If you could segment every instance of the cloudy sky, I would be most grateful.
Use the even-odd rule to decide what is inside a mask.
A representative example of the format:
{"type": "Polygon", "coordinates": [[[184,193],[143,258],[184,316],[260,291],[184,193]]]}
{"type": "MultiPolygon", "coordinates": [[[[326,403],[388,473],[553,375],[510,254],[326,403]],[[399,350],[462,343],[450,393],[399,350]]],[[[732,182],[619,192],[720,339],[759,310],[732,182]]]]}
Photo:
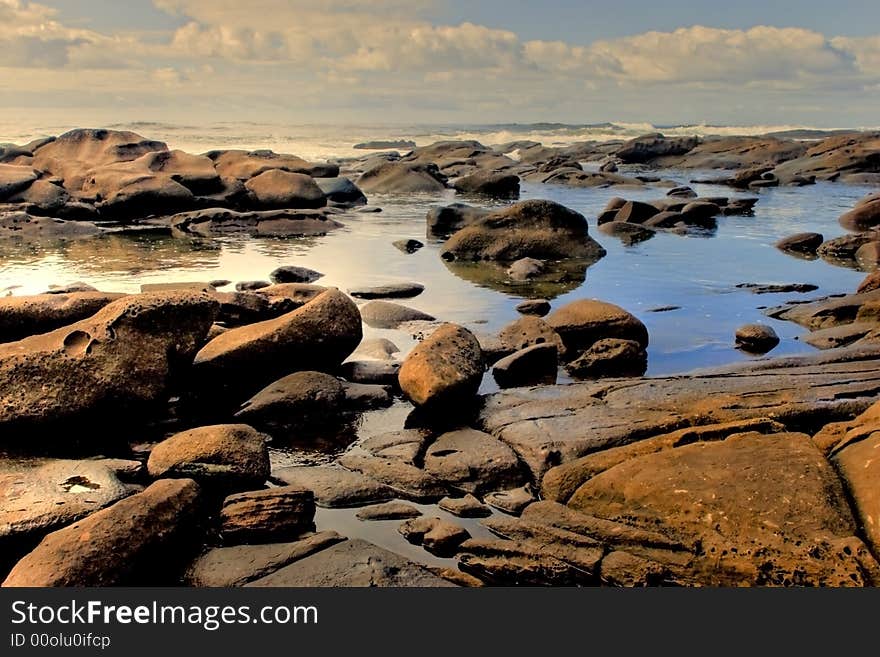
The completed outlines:
{"type": "Polygon", "coordinates": [[[880,3],[876,0],[797,1],[581,0],[131,0],[0,0],[0,118],[7,121],[42,116],[63,117],[73,124],[99,121],[259,121],[339,123],[457,123],[645,121],[659,123],[795,124],[837,127],[880,126],[880,3]]]}

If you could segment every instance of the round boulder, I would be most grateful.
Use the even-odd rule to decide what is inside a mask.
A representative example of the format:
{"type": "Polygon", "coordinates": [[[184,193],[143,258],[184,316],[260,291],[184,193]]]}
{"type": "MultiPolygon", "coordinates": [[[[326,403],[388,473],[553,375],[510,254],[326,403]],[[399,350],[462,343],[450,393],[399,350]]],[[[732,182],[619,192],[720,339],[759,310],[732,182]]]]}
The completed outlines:
{"type": "Polygon", "coordinates": [[[751,324],[743,326],[736,330],[735,338],[737,348],[753,353],[762,354],[768,352],[774,348],[779,344],[780,340],[777,334],[771,327],[760,324],[751,324]]]}
{"type": "Polygon", "coordinates": [[[601,339],[611,338],[635,341],[643,350],[647,347],[649,340],[648,332],[644,324],[632,314],[616,305],[596,300],[583,299],[568,304],[558,309],[549,316],[546,321],[560,336],[568,352],[572,354],[578,354],[588,349],[601,339]]]}

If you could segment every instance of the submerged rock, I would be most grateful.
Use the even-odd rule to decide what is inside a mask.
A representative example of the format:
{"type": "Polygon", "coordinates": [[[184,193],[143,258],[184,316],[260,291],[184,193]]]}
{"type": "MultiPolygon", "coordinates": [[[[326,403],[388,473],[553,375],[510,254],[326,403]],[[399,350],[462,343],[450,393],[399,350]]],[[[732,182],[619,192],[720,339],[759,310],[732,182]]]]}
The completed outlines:
{"type": "Polygon", "coordinates": [[[374,300],[360,307],[360,312],[365,324],[373,328],[396,328],[405,323],[416,321],[434,321],[435,317],[421,311],[391,302],[374,300]]]}
{"type": "Polygon", "coordinates": [[[322,273],[303,267],[291,265],[287,265],[276,268],[270,275],[271,282],[275,284],[298,283],[312,283],[324,276],[322,273]]]}

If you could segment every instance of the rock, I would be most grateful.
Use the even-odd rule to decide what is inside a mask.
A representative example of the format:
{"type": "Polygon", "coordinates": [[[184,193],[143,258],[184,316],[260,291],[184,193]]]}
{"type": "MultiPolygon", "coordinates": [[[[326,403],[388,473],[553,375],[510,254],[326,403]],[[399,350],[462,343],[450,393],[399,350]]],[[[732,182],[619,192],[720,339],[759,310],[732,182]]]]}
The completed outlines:
{"type": "Polygon", "coordinates": [[[798,338],[804,342],[819,349],[829,349],[847,346],[856,342],[869,335],[878,328],[876,322],[858,322],[817,330],[798,338]]]}
{"type": "Polygon", "coordinates": [[[390,502],[366,507],[359,510],[355,517],[364,521],[379,521],[408,519],[421,516],[422,512],[409,504],[398,502],[390,502]]]}
{"type": "Polygon", "coordinates": [[[50,285],[48,290],[42,294],[70,294],[84,292],[98,292],[99,290],[92,286],[80,281],[64,285],[50,285]]]}
{"type": "Polygon", "coordinates": [[[409,140],[375,140],[357,144],[353,146],[354,149],[371,150],[387,150],[391,149],[408,150],[412,150],[416,148],[416,142],[409,140]]]}
{"type": "Polygon", "coordinates": [[[868,202],[860,203],[854,208],[840,216],[839,221],[840,225],[847,230],[855,232],[861,232],[874,229],[880,226],[880,199],[875,198],[871,198],[868,202]]]}
{"type": "Polygon", "coordinates": [[[314,428],[333,423],[344,405],[345,393],[343,386],[335,377],[319,372],[305,371],[292,374],[275,381],[242,404],[241,408],[234,416],[237,420],[257,427],[271,429],[281,429],[286,432],[295,432],[299,430],[314,428]]]}
{"type": "Polygon", "coordinates": [[[339,374],[348,381],[354,383],[391,386],[398,387],[398,378],[402,363],[398,361],[372,361],[348,361],[339,368],[339,374]]]}
{"type": "Polygon", "coordinates": [[[857,250],[867,243],[878,241],[880,238],[880,232],[875,231],[851,235],[847,235],[826,241],[821,245],[817,251],[818,255],[830,261],[850,266],[850,264],[840,261],[854,260],[857,250]]]}
{"type": "Polygon", "coordinates": [[[360,444],[361,448],[372,455],[387,459],[400,461],[409,465],[421,464],[423,457],[433,437],[432,431],[424,429],[404,429],[404,430],[382,433],[363,440],[360,444]]]}
{"type": "Polygon", "coordinates": [[[33,335],[45,333],[90,317],[110,303],[125,296],[124,294],[96,292],[78,292],[66,294],[57,293],[28,296],[13,296],[0,298],[0,342],[14,341],[33,335]]]}
{"type": "Polygon", "coordinates": [[[582,215],[550,201],[528,200],[488,214],[456,232],[443,246],[442,255],[445,259],[514,261],[526,257],[545,259],[581,258],[587,260],[597,260],[605,255],[605,250],[588,235],[587,221],[582,215]]]}
{"type": "Polygon", "coordinates": [[[643,224],[660,212],[657,208],[650,204],[637,201],[628,201],[617,212],[614,219],[615,222],[619,222],[639,224],[643,224]]]}
{"type": "Polygon", "coordinates": [[[315,181],[320,189],[329,201],[350,205],[366,205],[367,199],[361,190],[350,179],[343,177],[336,178],[320,178],[315,181]]]}
{"type": "Polygon", "coordinates": [[[288,265],[276,268],[270,275],[271,282],[276,284],[295,283],[312,283],[325,275],[321,273],[304,267],[288,265]]]}
{"type": "Polygon", "coordinates": [[[855,321],[862,307],[880,300],[880,291],[871,291],[864,293],[819,299],[811,302],[791,304],[769,309],[765,313],[772,318],[792,321],[811,330],[815,330],[848,324],[855,321]]]}
{"type": "Polygon", "coordinates": [[[754,353],[764,354],[776,347],[780,341],[778,336],[774,330],[769,326],[758,324],[750,324],[739,327],[735,334],[737,348],[754,353]]]}
{"type": "MultiPolygon", "coordinates": [[[[593,571],[597,570],[603,550],[594,548],[589,550],[593,569],[587,571],[581,566],[575,566],[556,556],[557,549],[536,541],[490,540],[470,539],[459,546],[462,554],[459,560],[459,568],[484,582],[497,586],[556,586],[595,585],[596,579],[593,571]]],[[[563,548],[567,557],[573,550],[563,548]]],[[[583,560],[583,556],[578,554],[578,561],[583,560]]]]}
{"type": "Polygon", "coordinates": [[[710,228],[715,228],[715,223],[714,218],[722,212],[721,208],[716,204],[702,200],[696,200],[684,206],[680,212],[681,220],[688,225],[692,225],[710,228]]]}
{"type": "Polygon", "coordinates": [[[545,321],[536,317],[527,316],[519,319],[506,326],[499,334],[499,340],[508,355],[535,345],[549,344],[556,346],[558,355],[562,356],[565,352],[565,347],[559,334],[545,321]]]}
{"type": "Polygon", "coordinates": [[[639,137],[624,143],[614,154],[624,163],[646,163],[660,157],[685,155],[699,145],[701,140],[697,137],[678,137],[668,138],[658,133],[639,137]]]}
{"type": "Polygon", "coordinates": [[[46,534],[72,523],[121,499],[131,492],[119,479],[114,471],[105,464],[97,461],[52,460],[33,467],[18,467],[9,463],[0,467],[0,547],[4,557],[0,558],[0,569],[7,570],[13,563],[6,563],[8,558],[18,558],[35,547],[46,534]]]}
{"type": "Polygon", "coordinates": [[[161,480],[139,493],[126,498],[71,525],[47,535],[34,550],[17,563],[3,583],[3,587],[87,587],[172,585],[178,574],[177,568],[197,550],[200,503],[198,486],[192,480],[161,480]]]}
{"type": "Polygon", "coordinates": [[[810,177],[821,180],[835,180],[846,174],[877,171],[876,153],[880,146],[880,132],[858,132],[847,134],[831,136],[811,146],[803,155],[780,164],[774,170],[774,174],[785,184],[796,180],[810,177]]]}
{"type": "Polygon", "coordinates": [[[697,194],[691,187],[685,186],[680,186],[669,190],[666,196],[671,197],[689,199],[697,198],[697,194]]]}
{"type": "Polygon", "coordinates": [[[460,544],[471,537],[469,532],[459,525],[437,518],[418,517],[406,521],[399,526],[399,532],[411,543],[422,546],[431,553],[439,555],[453,555],[460,544]]]}
{"type": "MultiPolygon", "coordinates": [[[[648,240],[655,236],[654,225],[654,220],[665,220],[668,216],[673,216],[677,219],[677,213],[672,213],[662,212],[646,222],[646,226],[636,224],[613,221],[602,223],[598,229],[602,233],[621,240],[624,245],[631,246],[648,240]]],[[[657,225],[657,227],[665,227],[665,225],[657,225]]]]}
{"type": "Polygon", "coordinates": [[[353,353],[352,358],[388,361],[394,360],[394,355],[400,353],[400,349],[391,341],[386,338],[372,338],[370,339],[364,339],[353,353]]]}
{"type": "Polygon", "coordinates": [[[644,324],[631,314],[618,306],[597,300],[584,299],[569,303],[553,312],[546,321],[560,336],[568,353],[573,356],[592,347],[598,341],[607,338],[636,341],[643,350],[648,346],[648,333],[644,324]]]}
{"type": "Polygon", "coordinates": [[[514,452],[508,446],[489,435],[473,429],[462,429],[442,434],[429,447],[424,457],[424,469],[428,474],[458,490],[479,495],[490,491],[517,486],[524,482],[524,473],[514,452]]]}
{"type": "Polygon", "coordinates": [[[278,170],[270,170],[256,176],[245,183],[245,187],[252,193],[257,207],[264,209],[297,208],[319,208],[326,205],[327,198],[321,189],[310,176],[278,170]]]}
{"type": "Polygon", "coordinates": [[[547,471],[541,482],[541,495],[544,500],[566,503],[580,486],[595,476],[619,464],[635,458],[692,443],[724,440],[731,435],[744,432],[781,433],[785,431],[785,425],[766,418],[754,419],[691,427],[638,440],[630,444],[603,450],[566,462],[547,471]]]}
{"type": "Polygon", "coordinates": [[[787,425],[797,427],[816,426],[862,412],[877,395],[879,347],[868,345],[798,357],[749,362],[687,376],[619,380],[506,391],[487,396],[475,426],[509,444],[531,471],[534,481],[539,481],[548,468],[599,450],[625,445],[646,437],[695,426],[770,417],[784,418],[787,425]]]}
{"type": "Polygon", "coordinates": [[[272,574],[252,582],[247,586],[260,587],[449,587],[454,585],[428,571],[424,568],[393,553],[362,540],[355,539],[345,541],[288,565],[272,574]]]}
{"type": "Polygon", "coordinates": [[[775,247],[783,251],[798,254],[815,255],[818,249],[824,241],[824,236],[819,233],[808,232],[806,233],[799,233],[782,239],[775,243],[775,247]]]}
{"type": "Polygon", "coordinates": [[[394,492],[387,486],[362,474],[334,466],[317,466],[313,467],[296,466],[282,468],[274,472],[272,477],[289,485],[313,491],[316,505],[329,508],[353,507],[387,501],[394,497],[394,492]]]}
{"type": "Polygon", "coordinates": [[[397,240],[393,242],[393,246],[402,252],[409,254],[414,253],[424,247],[424,244],[418,240],[412,239],[403,239],[401,240],[397,240]]]}
{"type": "Polygon", "coordinates": [[[212,390],[227,396],[251,395],[264,386],[291,372],[335,368],[355,349],[362,339],[361,317],[356,306],[347,296],[334,289],[329,289],[301,307],[280,317],[230,330],[215,338],[201,349],[196,356],[193,369],[200,386],[199,393],[205,394],[205,389],[212,390]],[[229,372],[235,372],[233,379],[228,376],[229,372]]]}
{"type": "Polygon", "coordinates": [[[597,341],[577,358],[566,365],[566,371],[572,376],[578,378],[628,377],[643,376],[647,368],[647,353],[637,341],[614,338],[605,338],[597,341]]]}
{"type": "Polygon", "coordinates": [[[518,198],[520,191],[520,179],[515,174],[481,170],[473,174],[460,178],[453,183],[453,188],[460,193],[484,195],[495,198],[518,198]]]}
{"type": "Polygon", "coordinates": [[[635,527],[653,529],[659,527],[678,538],[693,553],[687,564],[666,563],[677,574],[705,585],[856,585],[869,583],[872,564],[867,567],[861,561],[869,556],[858,538],[840,481],[820,452],[805,434],[771,434],[746,433],[734,435],[723,441],[691,444],[626,461],[590,479],[575,492],[568,505],[576,510],[614,521],[623,520],[635,527]]]}
{"type": "Polygon", "coordinates": [[[371,286],[355,288],[349,290],[349,294],[355,298],[366,299],[399,298],[411,298],[420,295],[425,289],[422,284],[408,282],[410,283],[390,283],[382,285],[371,286]]]}
{"type": "Polygon", "coordinates": [[[365,193],[427,193],[443,191],[446,187],[446,178],[434,164],[425,164],[406,162],[391,162],[381,163],[363,172],[356,183],[365,193]]]}
{"type": "Polygon", "coordinates": [[[435,408],[450,408],[460,403],[468,403],[477,393],[483,374],[483,361],[480,346],[473,334],[465,328],[452,324],[443,324],[409,353],[400,370],[398,380],[404,394],[414,405],[435,408]]]}
{"type": "Polygon", "coordinates": [[[33,439],[32,433],[65,423],[65,437],[78,422],[91,427],[83,436],[94,437],[96,426],[114,427],[113,418],[123,418],[127,426],[140,414],[166,401],[170,389],[188,365],[207,334],[217,311],[217,303],[205,294],[179,293],[129,295],[111,303],[91,317],[51,332],[0,345],[0,432],[6,437],[23,432],[33,439]]]}
{"type": "Polygon", "coordinates": [[[523,258],[513,262],[507,271],[507,275],[513,280],[520,281],[525,281],[540,275],[546,269],[546,262],[532,258],[523,258]]]}
{"type": "Polygon", "coordinates": [[[502,343],[501,339],[498,336],[481,333],[474,334],[480,345],[483,355],[484,365],[487,369],[496,362],[502,358],[513,353],[515,351],[502,343]]]}
{"type": "Polygon", "coordinates": [[[233,494],[224,500],[220,515],[221,526],[220,530],[226,544],[257,543],[294,538],[314,528],[315,502],[312,492],[292,486],[233,494]]]}
{"type": "Polygon", "coordinates": [[[836,451],[832,460],[843,480],[853,504],[853,508],[868,545],[877,553],[880,548],[880,491],[878,491],[877,482],[880,475],[880,431],[875,431],[861,438],[851,438],[836,451]]]}
{"type": "Polygon", "coordinates": [[[416,321],[435,321],[434,317],[421,311],[387,301],[371,301],[359,308],[364,323],[373,328],[396,328],[405,323],[416,321]]]}
{"type": "Polygon", "coordinates": [[[736,288],[748,290],[754,294],[802,293],[812,292],[818,289],[818,286],[813,284],[765,284],[743,283],[736,285],[736,288]]]}
{"type": "Polygon", "coordinates": [[[94,237],[102,233],[102,229],[93,223],[85,221],[67,221],[55,218],[33,216],[24,212],[16,211],[12,212],[0,212],[0,237],[13,238],[20,240],[43,240],[76,239],[94,237]]]}
{"type": "Polygon", "coordinates": [[[214,161],[217,172],[224,177],[248,180],[268,171],[277,170],[307,175],[316,178],[333,178],[339,175],[339,166],[331,164],[322,164],[310,163],[294,155],[282,154],[277,154],[269,150],[260,150],[248,152],[241,150],[210,151],[206,156],[214,161]]]}
{"type": "Polygon", "coordinates": [[[669,571],[664,565],[650,559],[643,558],[621,550],[615,550],[603,558],[601,564],[601,571],[603,583],[611,586],[632,588],[637,587],[656,587],[675,583],[669,571]]]}
{"type": "Polygon", "coordinates": [[[257,237],[299,237],[322,236],[344,225],[333,219],[333,215],[325,210],[303,209],[284,209],[240,212],[223,208],[209,208],[176,214],[168,219],[172,232],[177,231],[187,234],[205,237],[212,237],[233,234],[246,234],[257,237]]]}
{"type": "Polygon", "coordinates": [[[378,409],[387,407],[393,404],[394,400],[392,396],[392,387],[388,385],[353,383],[349,382],[342,382],[345,397],[344,404],[347,409],[352,409],[357,411],[378,409]]]}
{"type": "Polygon", "coordinates": [[[445,484],[424,470],[396,456],[393,451],[389,454],[365,454],[348,452],[339,459],[339,463],[346,468],[362,474],[369,478],[380,482],[394,490],[394,496],[422,503],[429,503],[440,499],[449,493],[445,484]]]}
{"type": "Polygon", "coordinates": [[[258,280],[252,281],[241,281],[236,283],[235,286],[236,291],[241,292],[258,291],[268,287],[272,284],[268,281],[258,280]]]}
{"type": "MultiPolygon", "coordinates": [[[[646,221],[641,228],[644,230],[667,229],[672,229],[681,223],[685,223],[681,213],[677,211],[664,211],[656,214],[646,221]]],[[[618,224],[620,222],[614,222],[612,225],[618,224]]],[[[627,226],[630,224],[623,224],[622,225],[627,226]]]]}
{"type": "Polygon", "coordinates": [[[426,216],[428,235],[449,235],[473,223],[490,213],[486,210],[461,203],[454,203],[447,206],[430,208],[426,216]]]}
{"type": "Polygon", "coordinates": [[[240,587],[250,582],[270,574],[290,564],[343,541],[346,539],[333,531],[323,531],[289,543],[276,543],[261,545],[243,545],[211,549],[194,561],[187,571],[186,582],[189,586],[220,588],[240,587]]]}
{"type": "Polygon", "coordinates": [[[530,487],[527,485],[522,487],[518,488],[490,493],[484,497],[485,503],[508,514],[518,515],[530,504],[536,500],[530,487]]]}
{"type": "Polygon", "coordinates": [[[496,362],[492,369],[493,376],[500,387],[505,388],[546,384],[552,384],[556,383],[558,364],[558,350],[556,344],[536,344],[519,351],[496,362]]]}
{"type": "Polygon", "coordinates": [[[519,303],[515,308],[520,314],[533,316],[542,317],[547,315],[551,308],[550,302],[545,299],[530,299],[519,303]]]}
{"type": "Polygon", "coordinates": [[[319,296],[330,288],[321,286],[301,283],[273,284],[253,291],[258,294],[268,298],[271,310],[279,309],[283,314],[301,307],[319,296]]]}
{"type": "Polygon", "coordinates": [[[270,438],[245,424],[200,427],[179,433],[156,445],[151,452],[147,464],[147,470],[152,478],[193,478],[208,488],[225,492],[253,489],[263,485],[268,477],[270,468],[267,442],[270,438]]]}
{"type": "Polygon", "coordinates": [[[478,518],[490,516],[492,512],[488,507],[484,505],[474,496],[469,493],[461,498],[454,498],[446,497],[439,501],[438,506],[441,509],[459,517],[470,518],[478,518]]]}
{"type": "Polygon", "coordinates": [[[858,265],[862,270],[869,271],[875,270],[880,264],[880,241],[873,241],[865,244],[858,248],[855,254],[855,259],[858,265]]]}
{"type": "Polygon", "coordinates": [[[857,293],[860,294],[880,289],[880,272],[874,272],[870,274],[862,281],[857,289],[857,293]]]}
{"type": "Polygon", "coordinates": [[[0,164],[0,201],[5,201],[16,194],[25,190],[33,184],[38,178],[38,174],[31,167],[6,164],[0,164]]]}

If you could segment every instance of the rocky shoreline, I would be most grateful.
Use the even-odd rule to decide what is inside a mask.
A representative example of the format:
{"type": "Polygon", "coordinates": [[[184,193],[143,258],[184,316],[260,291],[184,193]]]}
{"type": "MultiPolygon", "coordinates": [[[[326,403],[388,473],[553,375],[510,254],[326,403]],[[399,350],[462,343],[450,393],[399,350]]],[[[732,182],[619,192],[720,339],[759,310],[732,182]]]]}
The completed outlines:
{"type": "MultiPolygon", "coordinates": [[[[594,298],[559,304],[534,294],[516,307],[521,317],[496,333],[481,333],[405,305],[425,289],[415,282],[342,289],[321,285],[321,272],[286,265],[253,281],[214,281],[144,285],[138,294],[109,293],[78,283],[37,295],[0,297],[0,569],[5,586],[191,585],[196,586],[772,585],[867,586],[880,585],[880,459],[880,280],[874,272],[847,295],[793,300],[764,313],[809,329],[803,341],[821,351],[806,356],[765,359],[673,377],[646,377],[650,331],[628,309],[594,298]],[[354,508],[361,523],[393,522],[401,538],[445,563],[433,566],[320,524],[320,509],[354,508]],[[400,427],[362,437],[355,428],[363,415],[391,405],[407,415],[400,427]],[[387,337],[364,337],[370,330],[404,329],[419,337],[417,347],[404,353],[387,337]],[[271,451],[282,445],[289,452],[322,455],[313,462],[279,463],[271,451]],[[501,391],[480,396],[488,377],[501,391]],[[561,370],[577,383],[557,385],[561,370]]],[[[469,202],[431,208],[423,228],[449,269],[505,286],[577,288],[587,267],[608,255],[590,230],[633,244],[663,233],[684,236],[710,233],[729,216],[755,213],[765,187],[831,182],[880,183],[880,134],[848,133],[813,142],[774,137],[641,139],[553,148],[527,142],[488,147],[476,142],[448,142],[318,164],[271,152],[216,151],[194,156],[127,132],[80,130],[19,147],[0,147],[0,240],[13,245],[42,240],[93,239],[112,231],[157,231],[172,237],[286,239],[328,234],[388,195],[456,193],[469,202]],[[598,217],[587,217],[551,200],[518,200],[521,183],[621,189],[598,217]],[[700,197],[693,189],[662,174],[668,168],[724,170],[713,182],[737,190],[733,196],[700,197]],[[626,190],[657,188],[655,201],[627,200],[626,190]]],[[[783,253],[838,262],[870,272],[880,264],[880,199],[875,192],[839,218],[847,236],[792,235],[776,245],[783,253]]],[[[729,338],[744,350],[763,355],[780,342],[770,325],[746,325],[729,338]]],[[[810,294],[816,286],[753,286],[752,292],[810,294]]],[[[406,255],[424,246],[412,238],[394,245],[406,255]]]]}

